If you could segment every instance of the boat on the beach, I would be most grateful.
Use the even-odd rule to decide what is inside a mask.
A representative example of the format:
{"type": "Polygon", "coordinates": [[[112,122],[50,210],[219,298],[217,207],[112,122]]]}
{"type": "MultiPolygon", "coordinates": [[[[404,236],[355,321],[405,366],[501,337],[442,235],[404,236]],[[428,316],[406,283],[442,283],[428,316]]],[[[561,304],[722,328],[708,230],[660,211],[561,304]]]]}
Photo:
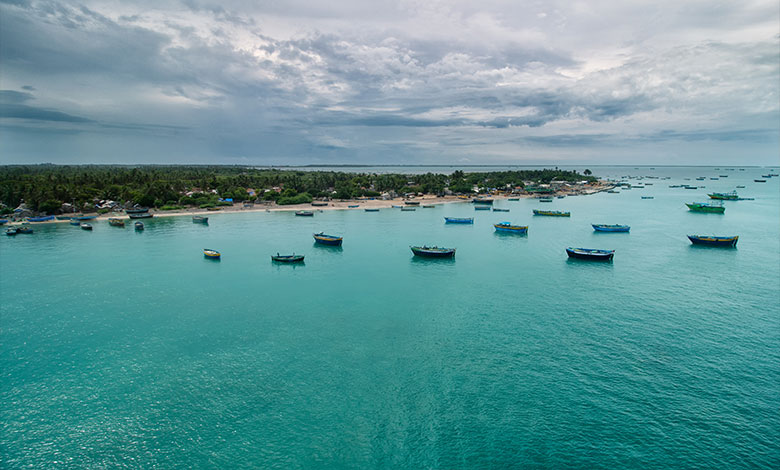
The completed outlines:
{"type": "Polygon", "coordinates": [[[343,241],[343,237],[340,237],[332,235],[328,235],[322,232],[313,234],[315,241],[320,244],[332,246],[341,246],[343,241]]]}
{"type": "Polygon", "coordinates": [[[629,232],[631,227],[627,225],[613,224],[592,224],[593,230],[601,232],[629,232]]]}
{"type": "Polygon", "coordinates": [[[510,212],[510,209],[502,208],[493,208],[492,211],[495,212],[510,212]]]}
{"type": "Polygon", "coordinates": [[[80,229],[89,231],[93,230],[93,226],[91,224],[87,223],[81,223],[80,225],[80,229]]]}
{"type": "Polygon", "coordinates": [[[126,225],[125,224],[124,220],[116,218],[110,218],[109,217],[108,222],[110,226],[120,227],[124,227],[126,225]]]}
{"type": "Polygon", "coordinates": [[[205,258],[210,259],[221,259],[221,253],[218,251],[210,249],[203,249],[203,253],[205,258]]]}
{"type": "Polygon", "coordinates": [[[148,212],[150,208],[142,207],[137,207],[139,208],[125,209],[125,213],[132,219],[137,219],[150,218],[154,215],[148,212]]]}
{"type": "Polygon", "coordinates": [[[29,222],[43,222],[52,220],[56,219],[54,215],[48,215],[50,216],[32,217],[28,217],[26,220],[29,222]]]}
{"type": "Polygon", "coordinates": [[[521,234],[527,234],[528,226],[513,225],[509,222],[504,221],[494,225],[495,231],[498,232],[510,233],[521,234]]]}
{"type": "Polygon", "coordinates": [[[736,247],[739,236],[711,236],[691,235],[687,235],[692,244],[713,246],[726,247],[736,247]]]}
{"type": "Polygon", "coordinates": [[[707,195],[712,199],[719,200],[738,200],[739,197],[736,191],[730,191],[732,192],[722,193],[714,192],[707,195]]]}
{"type": "Polygon", "coordinates": [[[93,220],[97,218],[97,216],[87,216],[81,215],[74,218],[77,219],[75,220],[82,221],[89,220],[93,220]]]}
{"type": "Polygon", "coordinates": [[[272,255],[271,258],[273,262],[286,263],[298,263],[304,261],[304,255],[298,255],[294,254],[288,255],[280,255],[278,252],[277,255],[272,255]]]}
{"type": "Polygon", "coordinates": [[[70,215],[60,215],[55,217],[57,221],[58,220],[70,220],[72,216],[70,215]]]}
{"type": "Polygon", "coordinates": [[[8,219],[0,219],[0,225],[4,225],[4,224],[8,223],[8,219]]]}
{"type": "Polygon", "coordinates": [[[420,202],[418,201],[404,201],[405,206],[406,205],[415,206],[419,206],[420,204],[420,202]]]}
{"type": "Polygon", "coordinates": [[[412,251],[415,256],[437,258],[447,258],[454,257],[456,249],[454,248],[446,248],[434,246],[433,247],[425,246],[410,246],[412,251]]]}
{"type": "Polygon", "coordinates": [[[134,223],[134,227],[136,231],[142,231],[144,230],[144,226],[143,222],[138,221],[134,223]]]}
{"type": "Polygon", "coordinates": [[[365,212],[379,212],[379,208],[364,208],[365,212]]]}
{"type": "Polygon", "coordinates": [[[314,212],[312,211],[296,211],[295,214],[297,216],[303,216],[310,217],[314,216],[314,212]]]}
{"type": "Polygon", "coordinates": [[[547,216],[566,217],[570,217],[571,213],[569,212],[560,211],[556,211],[538,210],[534,209],[533,212],[534,215],[547,216]]]}
{"type": "Polygon", "coordinates": [[[697,202],[691,203],[686,203],[686,205],[689,209],[689,211],[696,212],[712,213],[716,213],[723,214],[725,211],[725,207],[721,204],[713,204],[697,202]]]}
{"type": "Polygon", "coordinates": [[[349,205],[346,207],[351,208],[357,208],[360,206],[358,205],[349,205]]]}
{"type": "Polygon", "coordinates": [[[325,207],[329,205],[329,203],[328,202],[320,201],[314,201],[310,204],[314,207],[325,207]]]}
{"type": "Polygon", "coordinates": [[[519,201],[519,198],[509,198],[506,200],[510,201],[514,201],[512,202],[519,201]]]}
{"type": "Polygon", "coordinates": [[[14,227],[11,227],[6,229],[5,234],[8,236],[13,236],[17,235],[18,231],[18,229],[14,227]]]}
{"type": "Polygon", "coordinates": [[[592,249],[567,247],[566,250],[567,255],[571,258],[598,261],[612,261],[615,251],[613,250],[592,249]]]}
{"type": "Polygon", "coordinates": [[[448,217],[444,217],[445,221],[445,223],[450,224],[473,224],[474,219],[472,218],[462,218],[448,217]]]}

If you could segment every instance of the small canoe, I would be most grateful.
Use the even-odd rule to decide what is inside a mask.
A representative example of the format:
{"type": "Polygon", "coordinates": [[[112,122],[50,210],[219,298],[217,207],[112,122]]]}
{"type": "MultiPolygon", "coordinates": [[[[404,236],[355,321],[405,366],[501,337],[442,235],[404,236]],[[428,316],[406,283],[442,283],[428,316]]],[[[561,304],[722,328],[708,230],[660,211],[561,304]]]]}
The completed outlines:
{"type": "Polygon", "coordinates": [[[348,205],[348,208],[357,208],[360,206],[358,205],[348,205]]]}
{"type": "Polygon", "coordinates": [[[134,227],[136,231],[142,231],[144,230],[144,226],[143,222],[137,221],[139,222],[135,222],[134,227]]]}
{"type": "Polygon", "coordinates": [[[509,198],[508,201],[519,201],[519,198],[509,198]]]}
{"type": "Polygon", "coordinates": [[[570,247],[566,249],[567,255],[571,258],[599,261],[612,261],[615,250],[588,249],[582,248],[574,248],[570,247]]]}
{"type": "Polygon", "coordinates": [[[17,227],[17,233],[26,234],[31,234],[34,232],[33,231],[32,227],[21,225],[23,226],[17,227]]]}
{"type": "Polygon", "coordinates": [[[341,246],[343,241],[343,237],[340,237],[332,235],[328,235],[322,232],[313,234],[315,241],[320,244],[332,246],[341,246]]]}
{"type": "Polygon", "coordinates": [[[767,181],[764,179],[754,179],[754,182],[760,183],[764,183],[767,181]]]}
{"type": "Polygon", "coordinates": [[[533,214],[536,215],[547,216],[566,217],[570,217],[571,213],[570,212],[556,211],[534,210],[533,209],[533,214]]]}
{"type": "Polygon", "coordinates": [[[487,205],[475,205],[474,209],[478,211],[490,211],[491,209],[491,207],[487,205]]]}
{"type": "Polygon", "coordinates": [[[472,203],[477,204],[481,204],[492,205],[494,201],[492,198],[474,198],[473,200],[472,198],[472,203]]]}
{"type": "Polygon", "coordinates": [[[208,217],[200,216],[194,216],[193,215],[192,220],[193,223],[208,224],[208,217]]]}
{"type": "Polygon", "coordinates": [[[746,187],[744,185],[739,185],[735,187],[741,189],[744,188],[746,187]]]}
{"type": "Polygon", "coordinates": [[[91,224],[87,223],[81,223],[80,226],[81,229],[89,231],[93,230],[93,226],[91,224]]]}
{"type": "Polygon", "coordinates": [[[502,222],[494,225],[494,227],[497,232],[513,233],[520,234],[527,234],[528,226],[513,225],[509,222],[502,222]]]}
{"type": "Polygon", "coordinates": [[[303,216],[310,217],[314,216],[314,212],[310,211],[296,211],[295,214],[297,216],[303,216]]]}
{"type": "Polygon", "coordinates": [[[474,219],[472,218],[460,218],[448,217],[444,217],[445,221],[445,223],[450,224],[473,224],[474,219]]]}
{"type": "Polygon", "coordinates": [[[435,208],[435,205],[424,205],[421,207],[426,208],[435,208]]]}
{"type": "Polygon", "coordinates": [[[221,259],[221,253],[215,250],[207,249],[203,249],[203,253],[205,258],[210,259],[221,259]]]}
{"type": "Polygon", "coordinates": [[[418,201],[404,201],[404,204],[407,205],[419,206],[420,204],[420,202],[418,201]]]}
{"type": "Polygon", "coordinates": [[[416,208],[412,207],[403,207],[402,206],[401,211],[416,211],[416,208]]]}
{"type": "Polygon", "coordinates": [[[271,258],[273,262],[286,263],[298,263],[304,261],[304,255],[294,255],[296,254],[288,255],[281,255],[277,253],[277,255],[272,255],[271,258]]]}
{"type": "Polygon", "coordinates": [[[510,212],[510,209],[502,208],[493,208],[492,211],[495,212],[510,212]]]}
{"type": "Polygon", "coordinates": [[[449,258],[454,257],[456,249],[454,248],[444,248],[435,246],[431,247],[427,246],[411,246],[410,248],[415,256],[423,257],[438,258],[449,258]]]}
{"type": "Polygon", "coordinates": [[[124,220],[116,218],[109,218],[108,221],[110,226],[120,227],[124,227],[126,225],[125,224],[124,220]]]}
{"type": "Polygon", "coordinates": [[[692,244],[701,245],[715,246],[722,247],[736,247],[739,236],[726,236],[728,237],[714,236],[687,235],[692,244]]]}
{"type": "Polygon", "coordinates": [[[629,232],[631,227],[627,225],[613,224],[592,224],[593,230],[601,232],[629,232]]]}
{"type": "Polygon", "coordinates": [[[17,228],[12,227],[7,229],[6,230],[5,232],[7,236],[13,236],[17,235],[18,231],[17,228]]]}
{"type": "Polygon", "coordinates": [[[364,208],[365,212],[379,212],[379,209],[377,208],[364,208]]]}
{"type": "Polygon", "coordinates": [[[649,200],[650,199],[654,199],[654,196],[642,196],[641,199],[649,200]]]}

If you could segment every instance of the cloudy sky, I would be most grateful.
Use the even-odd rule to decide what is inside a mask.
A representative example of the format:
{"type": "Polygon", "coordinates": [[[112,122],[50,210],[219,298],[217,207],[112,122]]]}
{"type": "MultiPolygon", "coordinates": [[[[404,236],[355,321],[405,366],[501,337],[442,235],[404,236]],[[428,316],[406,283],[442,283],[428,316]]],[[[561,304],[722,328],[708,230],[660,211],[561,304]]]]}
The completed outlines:
{"type": "Polygon", "coordinates": [[[780,8],[776,0],[639,1],[405,0],[174,1],[144,0],[101,1],[0,0],[0,163],[35,163],[426,164],[777,164],[780,156],[780,8]]]}

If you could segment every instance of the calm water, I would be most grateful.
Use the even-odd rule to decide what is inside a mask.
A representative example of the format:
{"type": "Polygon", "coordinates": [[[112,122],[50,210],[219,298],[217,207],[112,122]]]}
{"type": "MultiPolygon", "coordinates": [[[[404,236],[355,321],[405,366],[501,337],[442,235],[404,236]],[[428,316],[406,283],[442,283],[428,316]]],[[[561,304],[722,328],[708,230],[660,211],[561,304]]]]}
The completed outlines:
{"type": "Polygon", "coordinates": [[[714,169],[658,169],[653,172],[622,168],[607,176],[646,174],[674,176],[673,180],[644,180],[654,185],[614,194],[557,199],[550,205],[527,200],[500,203],[509,213],[475,212],[470,204],[452,204],[409,212],[330,211],[305,219],[288,213],[210,214],[210,226],[193,225],[189,218],[153,219],[142,234],[97,223],[92,233],[70,226],[36,227],[36,234],[0,238],[1,349],[0,356],[0,468],[229,468],[777,468],[780,464],[780,177],[759,185],[751,180],[767,170],[729,171],[729,178],[699,182],[706,190],[669,189],[684,177],[726,174],[714,169]],[[739,193],[757,200],[728,202],[725,215],[689,213],[683,203],[706,199],[705,191],[730,191],[737,183],[748,186],[739,193]],[[740,235],[738,249],[696,248],[685,238],[686,233],[740,235]],[[458,247],[454,261],[414,260],[408,245],[421,243],[458,247]],[[617,249],[612,264],[569,261],[565,246],[617,249]],[[322,230],[345,235],[344,249],[314,247],[311,233],[322,230]],[[490,224],[504,220],[530,225],[528,236],[497,235],[490,224]],[[268,256],[279,251],[306,254],[305,266],[273,266],[268,256]],[[594,234],[589,223],[628,223],[630,234],[594,234]],[[532,208],[571,210],[571,219],[532,217],[532,208]],[[476,217],[474,226],[444,225],[443,216],[476,217]],[[221,250],[222,262],[204,260],[203,247],[221,250]]]}

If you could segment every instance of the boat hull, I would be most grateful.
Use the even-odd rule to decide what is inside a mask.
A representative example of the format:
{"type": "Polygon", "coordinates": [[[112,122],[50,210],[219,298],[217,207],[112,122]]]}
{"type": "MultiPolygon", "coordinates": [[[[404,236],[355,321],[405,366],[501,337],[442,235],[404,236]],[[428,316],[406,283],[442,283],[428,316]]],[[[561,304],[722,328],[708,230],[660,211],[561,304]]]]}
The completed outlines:
{"type": "Polygon", "coordinates": [[[592,224],[593,230],[601,232],[630,232],[630,226],[612,225],[606,225],[592,224]]]}
{"type": "Polygon", "coordinates": [[[570,217],[571,214],[569,212],[551,211],[533,210],[533,214],[535,215],[544,216],[565,217],[570,217]]]}
{"type": "Polygon", "coordinates": [[[272,262],[283,263],[299,263],[304,261],[304,255],[277,255],[275,256],[271,256],[272,262]]]}
{"type": "Polygon", "coordinates": [[[699,245],[713,246],[722,247],[736,247],[739,236],[727,237],[703,236],[691,235],[687,235],[692,244],[699,245]]]}
{"type": "Polygon", "coordinates": [[[686,206],[693,212],[712,213],[717,213],[722,214],[726,211],[724,206],[713,206],[702,204],[687,204],[686,202],[686,206]]]}
{"type": "Polygon", "coordinates": [[[324,245],[333,246],[341,246],[343,241],[343,237],[338,237],[322,234],[313,234],[316,243],[324,245]]]}
{"type": "Polygon", "coordinates": [[[473,218],[451,218],[445,217],[445,223],[450,224],[473,224],[473,218]]]}
{"type": "Polygon", "coordinates": [[[522,234],[526,234],[529,226],[516,226],[510,225],[494,224],[495,231],[498,232],[507,233],[522,234]]]}
{"type": "Polygon", "coordinates": [[[448,249],[433,247],[434,248],[424,247],[411,247],[412,252],[416,256],[430,258],[450,258],[454,257],[456,249],[448,249]]]}
{"type": "Polygon", "coordinates": [[[612,261],[614,254],[614,250],[599,250],[576,248],[567,248],[566,251],[568,257],[578,259],[593,261],[612,261]]]}

